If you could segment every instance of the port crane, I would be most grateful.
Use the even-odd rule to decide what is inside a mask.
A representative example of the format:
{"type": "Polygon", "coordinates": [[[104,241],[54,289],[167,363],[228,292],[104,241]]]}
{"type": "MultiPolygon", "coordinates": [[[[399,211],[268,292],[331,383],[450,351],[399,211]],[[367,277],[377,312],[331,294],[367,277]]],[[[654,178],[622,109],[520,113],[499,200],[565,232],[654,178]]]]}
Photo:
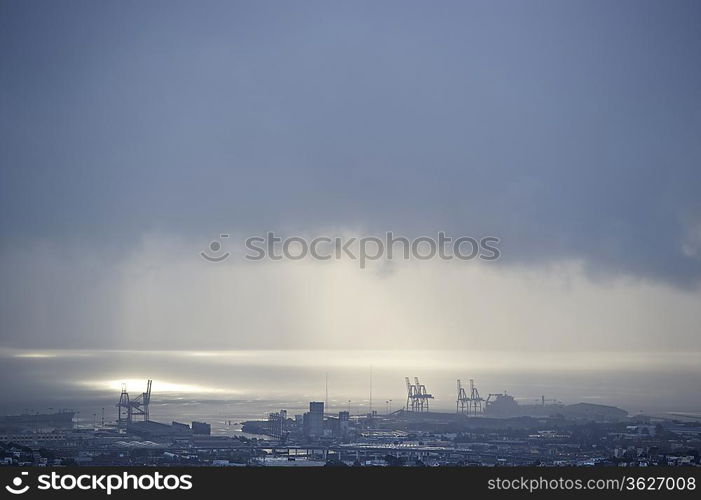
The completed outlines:
{"type": "Polygon", "coordinates": [[[456,412],[459,413],[476,415],[483,412],[482,404],[484,400],[480,395],[478,390],[474,383],[474,379],[469,379],[469,395],[465,388],[462,385],[461,380],[457,379],[457,391],[456,412]]]}
{"type": "Polygon", "coordinates": [[[429,400],[434,398],[431,394],[427,392],[425,385],[420,383],[418,377],[414,377],[414,384],[411,383],[409,377],[405,377],[407,388],[407,400],[406,407],[407,411],[413,411],[420,412],[429,411],[429,400]]]}
{"type": "Polygon", "coordinates": [[[469,399],[464,388],[462,386],[461,380],[457,378],[457,392],[456,409],[456,413],[465,413],[467,408],[469,410],[469,399]]]}
{"type": "Polygon", "coordinates": [[[149,408],[151,395],[152,379],[147,380],[147,390],[131,400],[127,391],[126,384],[122,384],[122,390],[119,401],[116,405],[118,409],[118,425],[121,427],[127,426],[133,422],[135,416],[143,416],[143,421],[149,421],[150,417],[149,412],[149,408]]]}

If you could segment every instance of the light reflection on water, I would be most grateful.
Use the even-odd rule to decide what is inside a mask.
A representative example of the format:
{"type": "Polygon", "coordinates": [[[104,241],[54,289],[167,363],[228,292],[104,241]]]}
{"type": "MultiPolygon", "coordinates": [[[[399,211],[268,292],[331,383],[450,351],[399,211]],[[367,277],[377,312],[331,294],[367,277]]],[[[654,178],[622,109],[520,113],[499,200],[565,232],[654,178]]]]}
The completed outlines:
{"type": "Polygon", "coordinates": [[[61,407],[78,409],[83,422],[100,421],[103,406],[107,420],[113,420],[121,383],[126,381],[129,392],[137,394],[144,390],[146,378],[154,379],[151,414],[155,421],[209,421],[218,432],[233,433],[237,427],[226,424],[253,418],[263,418],[268,412],[286,408],[293,414],[303,412],[309,400],[325,400],[325,381],[328,373],[329,405],[332,412],[351,408],[352,413],[368,412],[372,365],[373,410],[384,412],[401,408],[406,397],[404,377],[418,376],[436,398],[433,405],[436,410],[454,411],[456,378],[474,378],[482,395],[505,390],[523,402],[534,402],[543,395],[568,403],[587,402],[616,405],[632,412],[701,412],[701,366],[699,353],[555,353],[533,352],[507,353],[456,351],[78,351],[0,350],[0,376],[9,390],[4,391],[1,412],[41,411],[61,407]]]}

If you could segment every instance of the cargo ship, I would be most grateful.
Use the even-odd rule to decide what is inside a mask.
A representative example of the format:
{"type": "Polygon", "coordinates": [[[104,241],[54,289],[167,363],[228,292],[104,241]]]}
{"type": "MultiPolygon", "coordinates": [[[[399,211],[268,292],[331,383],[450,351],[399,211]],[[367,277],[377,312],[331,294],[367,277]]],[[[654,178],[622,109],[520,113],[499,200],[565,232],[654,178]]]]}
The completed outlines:
{"type": "Polygon", "coordinates": [[[73,426],[73,420],[75,412],[67,410],[63,410],[55,413],[38,413],[32,414],[28,413],[17,415],[0,416],[0,429],[5,431],[69,429],[73,426]]]}

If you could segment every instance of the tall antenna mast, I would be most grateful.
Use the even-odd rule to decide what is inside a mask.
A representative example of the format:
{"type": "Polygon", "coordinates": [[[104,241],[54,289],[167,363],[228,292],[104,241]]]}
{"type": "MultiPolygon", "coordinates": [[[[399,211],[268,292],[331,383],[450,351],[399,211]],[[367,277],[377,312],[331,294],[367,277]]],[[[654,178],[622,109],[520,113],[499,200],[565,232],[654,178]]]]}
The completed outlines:
{"type": "Polygon", "coordinates": [[[325,406],[327,413],[328,411],[328,372],[326,372],[325,377],[325,406]]]}
{"type": "Polygon", "coordinates": [[[372,416],[372,391],[373,373],[373,369],[371,364],[370,367],[370,392],[369,397],[370,395],[369,406],[370,413],[372,416]]]}

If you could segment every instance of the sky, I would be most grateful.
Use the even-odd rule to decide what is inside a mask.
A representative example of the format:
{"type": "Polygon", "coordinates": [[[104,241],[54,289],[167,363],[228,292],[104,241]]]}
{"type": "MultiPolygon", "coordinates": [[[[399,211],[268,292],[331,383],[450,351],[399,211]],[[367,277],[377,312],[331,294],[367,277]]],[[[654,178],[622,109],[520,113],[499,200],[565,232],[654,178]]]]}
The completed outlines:
{"type": "Polygon", "coordinates": [[[0,11],[0,347],[24,349],[463,349],[565,351],[701,351],[701,16],[699,1],[625,1],[257,2],[3,1],[0,11]],[[438,233],[499,237],[501,257],[497,262],[458,261],[378,262],[363,270],[351,262],[282,261],[247,262],[240,255],[244,238],[272,230],[284,235],[376,235],[389,231],[409,237],[438,233]],[[219,264],[206,263],[198,254],[224,232],[233,257],[219,264]]]}

